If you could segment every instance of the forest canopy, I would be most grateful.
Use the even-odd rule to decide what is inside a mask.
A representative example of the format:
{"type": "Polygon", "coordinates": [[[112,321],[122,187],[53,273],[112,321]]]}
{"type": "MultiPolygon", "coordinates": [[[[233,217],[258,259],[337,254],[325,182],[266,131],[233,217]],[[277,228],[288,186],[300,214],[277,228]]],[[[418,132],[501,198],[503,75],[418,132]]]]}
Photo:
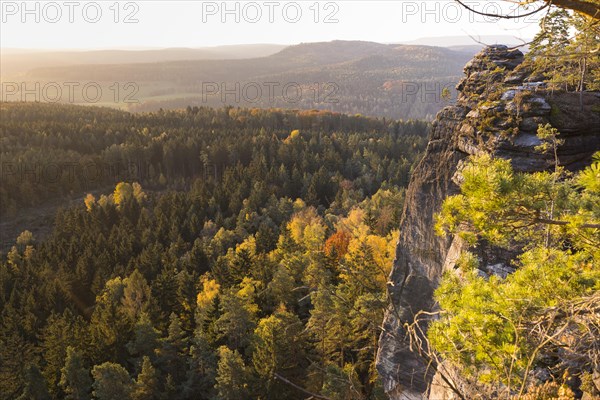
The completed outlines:
{"type": "Polygon", "coordinates": [[[72,181],[65,170],[60,180],[28,182],[14,171],[2,183],[3,219],[53,198],[75,197],[75,206],[60,210],[45,238],[29,230],[15,236],[0,263],[0,398],[15,399],[304,399],[307,391],[330,399],[384,399],[374,364],[380,326],[386,302],[385,286],[394,255],[398,223],[411,167],[425,147],[427,123],[391,121],[317,111],[194,108],[145,114],[131,114],[107,109],[37,104],[2,104],[2,138],[10,162],[34,169],[37,163],[84,161],[147,164],[149,173],[126,180],[110,175],[95,182],[76,172],[72,181]]]}

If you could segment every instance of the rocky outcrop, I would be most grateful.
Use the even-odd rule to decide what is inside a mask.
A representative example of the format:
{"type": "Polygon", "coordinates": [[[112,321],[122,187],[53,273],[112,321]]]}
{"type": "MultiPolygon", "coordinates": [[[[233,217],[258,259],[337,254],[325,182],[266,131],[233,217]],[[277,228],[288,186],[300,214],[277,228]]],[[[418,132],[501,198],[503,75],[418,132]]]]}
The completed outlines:
{"type": "MultiPolygon", "coordinates": [[[[549,123],[558,128],[565,143],[558,151],[560,163],[570,169],[577,169],[588,163],[592,154],[600,148],[600,98],[595,93],[585,93],[581,109],[579,94],[552,92],[544,89],[527,90],[535,85],[524,85],[533,78],[523,63],[523,54],[518,50],[512,50],[504,46],[487,47],[465,66],[465,76],[458,85],[459,96],[455,104],[444,109],[438,114],[433,124],[426,153],[414,171],[406,196],[395,260],[388,284],[391,302],[386,313],[380,338],[377,365],[385,390],[392,400],[429,398],[452,398],[435,372],[435,365],[430,365],[411,350],[403,324],[412,321],[417,311],[434,309],[433,293],[445,269],[451,269],[464,246],[460,241],[436,236],[434,229],[434,218],[445,198],[458,192],[457,171],[462,161],[470,155],[484,152],[511,159],[515,170],[530,172],[549,168],[554,162],[553,156],[542,154],[535,149],[540,143],[536,135],[538,125],[549,123]],[[429,392],[433,380],[434,388],[429,392]]],[[[513,271],[507,262],[511,257],[501,250],[482,245],[477,248],[483,274],[505,275],[513,271]]]]}

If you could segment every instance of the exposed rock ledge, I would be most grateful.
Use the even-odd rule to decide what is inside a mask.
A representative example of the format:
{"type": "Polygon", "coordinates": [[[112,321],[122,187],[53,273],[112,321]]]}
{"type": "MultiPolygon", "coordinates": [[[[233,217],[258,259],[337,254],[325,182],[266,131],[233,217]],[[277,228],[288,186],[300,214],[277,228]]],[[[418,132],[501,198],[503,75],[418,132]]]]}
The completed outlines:
{"type": "MultiPolygon", "coordinates": [[[[554,162],[547,156],[536,152],[535,148],[539,143],[535,135],[538,124],[550,123],[560,131],[565,143],[558,151],[560,162],[568,168],[575,170],[590,162],[590,156],[600,148],[600,99],[597,93],[586,93],[583,99],[584,109],[580,109],[579,95],[574,93],[551,93],[547,91],[525,92],[515,89],[515,85],[521,85],[531,75],[522,67],[523,55],[519,50],[510,50],[505,46],[493,46],[485,49],[464,67],[465,76],[458,85],[459,97],[455,105],[447,107],[439,113],[434,121],[426,153],[414,171],[406,196],[395,259],[388,285],[391,302],[383,323],[384,330],[380,338],[377,365],[386,392],[391,400],[435,399],[451,399],[452,395],[436,377],[434,384],[435,366],[428,368],[425,362],[410,350],[402,325],[420,310],[431,310],[434,306],[432,295],[445,269],[453,268],[455,259],[462,249],[460,242],[436,236],[433,228],[435,215],[446,196],[457,193],[458,187],[453,178],[461,161],[469,155],[484,152],[511,159],[515,170],[530,172],[548,168],[554,162]]],[[[482,246],[478,252],[484,273],[506,274],[510,272],[506,255],[482,246]]]]}

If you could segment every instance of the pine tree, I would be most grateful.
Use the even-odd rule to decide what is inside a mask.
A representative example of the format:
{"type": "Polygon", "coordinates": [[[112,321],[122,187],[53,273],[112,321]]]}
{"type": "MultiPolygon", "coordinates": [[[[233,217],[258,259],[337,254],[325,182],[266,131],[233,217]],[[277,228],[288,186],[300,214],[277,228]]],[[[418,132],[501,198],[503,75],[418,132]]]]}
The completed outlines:
{"type": "Polygon", "coordinates": [[[172,378],[174,386],[180,383],[185,379],[187,347],[187,339],[184,332],[181,327],[181,322],[178,316],[173,312],[170,317],[170,323],[168,329],[168,336],[162,340],[162,343],[158,353],[158,362],[163,372],[172,378]]]}
{"type": "Polygon", "coordinates": [[[288,386],[275,379],[274,374],[278,373],[294,382],[304,382],[305,360],[304,350],[305,346],[303,334],[303,325],[299,318],[281,306],[274,314],[269,317],[261,319],[254,333],[252,360],[255,369],[261,379],[261,385],[265,390],[268,398],[291,398],[293,394],[288,386]]]}
{"type": "Polygon", "coordinates": [[[216,321],[216,325],[221,335],[227,342],[230,347],[237,350],[242,350],[249,344],[251,331],[253,331],[256,323],[256,306],[251,299],[246,299],[239,295],[238,290],[234,287],[222,295],[220,305],[221,317],[216,321]]]}
{"type": "Polygon", "coordinates": [[[190,349],[190,357],[188,363],[187,379],[183,387],[182,394],[184,398],[203,399],[208,399],[212,398],[215,384],[215,380],[217,372],[217,356],[215,352],[211,347],[209,342],[205,339],[203,334],[198,331],[193,341],[193,344],[190,349]]]}
{"type": "Polygon", "coordinates": [[[47,323],[42,332],[41,336],[43,340],[42,345],[46,362],[42,371],[51,389],[51,393],[55,393],[58,386],[58,382],[61,378],[61,370],[65,364],[65,359],[67,355],[67,349],[69,345],[74,345],[78,340],[78,332],[81,328],[81,321],[77,322],[69,309],[66,309],[62,315],[53,314],[48,318],[47,323]]]}
{"type": "Polygon", "coordinates": [[[249,372],[241,356],[236,350],[232,351],[228,348],[224,346],[219,348],[219,358],[215,388],[217,392],[216,400],[243,400],[250,399],[249,386],[249,372]]]}
{"type": "Polygon", "coordinates": [[[142,312],[133,330],[133,339],[127,344],[127,348],[130,354],[138,360],[142,357],[146,356],[151,357],[155,357],[155,350],[158,348],[160,332],[155,329],[147,313],[142,312]]]}
{"type": "MultiPolygon", "coordinates": [[[[494,275],[484,278],[477,256],[467,251],[458,259],[457,268],[445,274],[435,295],[441,309],[440,318],[432,322],[427,333],[432,348],[473,383],[475,390],[485,389],[494,393],[494,397],[514,397],[525,398],[524,394],[535,381],[531,366],[538,360],[555,357],[557,348],[577,361],[568,366],[569,373],[585,373],[593,363],[589,348],[597,345],[597,335],[589,328],[595,324],[594,305],[598,303],[600,244],[600,186],[598,182],[599,161],[574,176],[564,175],[558,166],[555,171],[530,174],[514,172],[509,160],[492,159],[488,156],[471,157],[462,172],[464,178],[460,194],[446,198],[437,219],[441,235],[448,231],[460,236],[473,245],[481,238],[501,248],[520,249],[520,254],[510,262],[518,269],[504,278],[494,275]],[[568,335],[549,335],[564,330],[568,335]]],[[[543,139],[548,140],[557,137],[545,126],[543,139]]],[[[561,374],[563,366],[559,364],[554,379],[562,384],[561,374]]]]}
{"type": "Polygon", "coordinates": [[[535,58],[534,69],[537,72],[543,73],[550,77],[552,82],[559,85],[563,83],[560,76],[566,65],[565,62],[559,62],[561,54],[563,58],[570,40],[569,25],[568,21],[570,17],[568,12],[562,9],[558,9],[551,12],[544,18],[542,28],[538,34],[533,39],[528,56],[535,58]]]}
{"type": "Polygon", "coordinates": [[[136,321],[142,312],[147,311],[150,297],[150,289],[143,275],[136,268],[129,277],[123,280],[123,285],[124,285],[122,302],[125,313],[129,316],[132,321],[136,321]]]}
{"type": "Polygon", "coordinates": [[[149,357],[144,356],[143,359],[141,371],[137,377],[131,397],[132,400],[154,400],[158,399],[159,389],[159,374],[152,364],[149,357]]]}
{"type": "Polygon", "coordinates": [[[70,346],[67,349],[65,364],[61,371],[61,376],[59,384],[63,389],[66,394],[65,400],[86,400],[90,399],[90,392],[92,384],[92,380],[89,373],[89,369],[85,368],[83,359],[79,352],[70,346]]]}
{"type": "Polygon", "coordinates": [[[127,357],[125,347],[130,338],[130,335],[133,327],[133,323],[124,312],[122,305],[124,290],[124,284],[120,278],[116,278],[106,282],[105,288],[101,295],[97,296],[95,308],[91,318],[90,327],[91,344],[93,350],[94,360],[111,359],[109,360],[125,362],[127,357]]]}
{"type": "Polygon", "coordinates": [[[32,364],[26,368],[25,375],[25,387],[22,394],[16,400],[50,400],[51,398],[48,392],[48,387],[47,389],[46,383],[39,369],[36,365],[32,364]]]}
{"type": "Polygon", "coordinates": [[[109,362],[102,363],[104,364],[94,366],[92,370],[92,375],[94,379],[93,388],[93,394],[96,400],[130,400],[133,387],[133,383],[128,373],[122,365],[109,362]]]}
{"type": "MultiPolygon", "coordinates": [[[[16,398],[21,392],[26,382],[25,373],[25,367],[30,363],[34,361],[34,349],[32,344],[25,340],[21,334],[15,329],[12,329],[7,332],[2,332],[0,339],[0,356],[2,361],[0,364],[0,396],[7,398],[16,398]]],[[[6,307],[3,317],[6,317],[6,312],[9,307],[6,307]]],[[[3,322],[6,324],[7,317],[3,322]]]]}

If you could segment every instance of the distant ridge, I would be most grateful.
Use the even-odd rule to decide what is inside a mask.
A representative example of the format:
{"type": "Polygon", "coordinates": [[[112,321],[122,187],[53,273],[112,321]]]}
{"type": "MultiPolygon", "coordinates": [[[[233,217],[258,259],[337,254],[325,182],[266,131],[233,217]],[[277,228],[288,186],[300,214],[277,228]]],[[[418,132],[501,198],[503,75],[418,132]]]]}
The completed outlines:
{"type": "Polygon", "coordinates": [[[287,45],[273,44],[250,44],[248,45],[228,45],[212,47],[192,48],[175,48],[132,50],[117,49],[111,50],[70,50],[52,51],[28,49],[1,49],[0,70],[3,78],[21,74],[31,69],[51,67],[58,67],[72,65],[150,63],[185,60],[206,60],[229,59],[240,59],[269,56],[287,47],[287,45]]]}
{"type": "MultiPolygon", "coordinates": [[[[196,49],[167,49],[158,51],[165,61],[155,61],[156,51],[135,52],[135,62],[127,62],[133,52],[123,51],[92,52],[94,57],[106,53],[102,65],[90,63],[80,53],[79,64],[37,67],[34,63],[13,80],[16,82],[80,82],[84,84],[93,82],[106,88],[103,98],[94,104],[128,109],[132,111],[152,111],[160,109],[184,108],[188,106],[221,106],[226,105],[268,108],[324,109],[344,113],[387,117],[397,119],[431,119],[450,99],[439,97],[443,87],[453,92],[464,65],[472,57],[472,53],[440,47],[409,44],[386,44],[363,41],[339,41],[307,43],[291,46],[259,47],[254,58],[225,59],[212,51],[209,59],[205,52],[200,60],[190,57],[196,49]],[[115,83],[134,83],[137,103],[115,102],[111,96],[115,83]],[[249,99],[256,94],[256,89],[247,95],[239,93],[248,85],[261,88],[258,99],[249,99]],[[277,84],[277,93],[268,94],[267,84],[277,84]],[[238,88],[234,95],[222,96],[221,87],[229,91],[238,88]],[[301,96],[292,101],[294,91],[301,91],[301,96]]],[[[242,51],[234,46],[219,50],[228,54],[242,51]]],[[[252,53],[252,47],[243,46],[242,50],[252,53]]],[[[75,103],[85,103],[81,98],[75,103]]]]}
{"type": "Polygon", "coordinates": [[[487,45],[500,44],[504,44],[509,46],[520,45],[529,41],[530,39],[526,38],[522,39],[512,35],[487,35],[471,37],[467,35],[462,36],[425,37],[409,41],[399,43],[403,44],[408,44],[434,46],[446,47],[473,46],[479,48],[479,49],[487,45]]]}

